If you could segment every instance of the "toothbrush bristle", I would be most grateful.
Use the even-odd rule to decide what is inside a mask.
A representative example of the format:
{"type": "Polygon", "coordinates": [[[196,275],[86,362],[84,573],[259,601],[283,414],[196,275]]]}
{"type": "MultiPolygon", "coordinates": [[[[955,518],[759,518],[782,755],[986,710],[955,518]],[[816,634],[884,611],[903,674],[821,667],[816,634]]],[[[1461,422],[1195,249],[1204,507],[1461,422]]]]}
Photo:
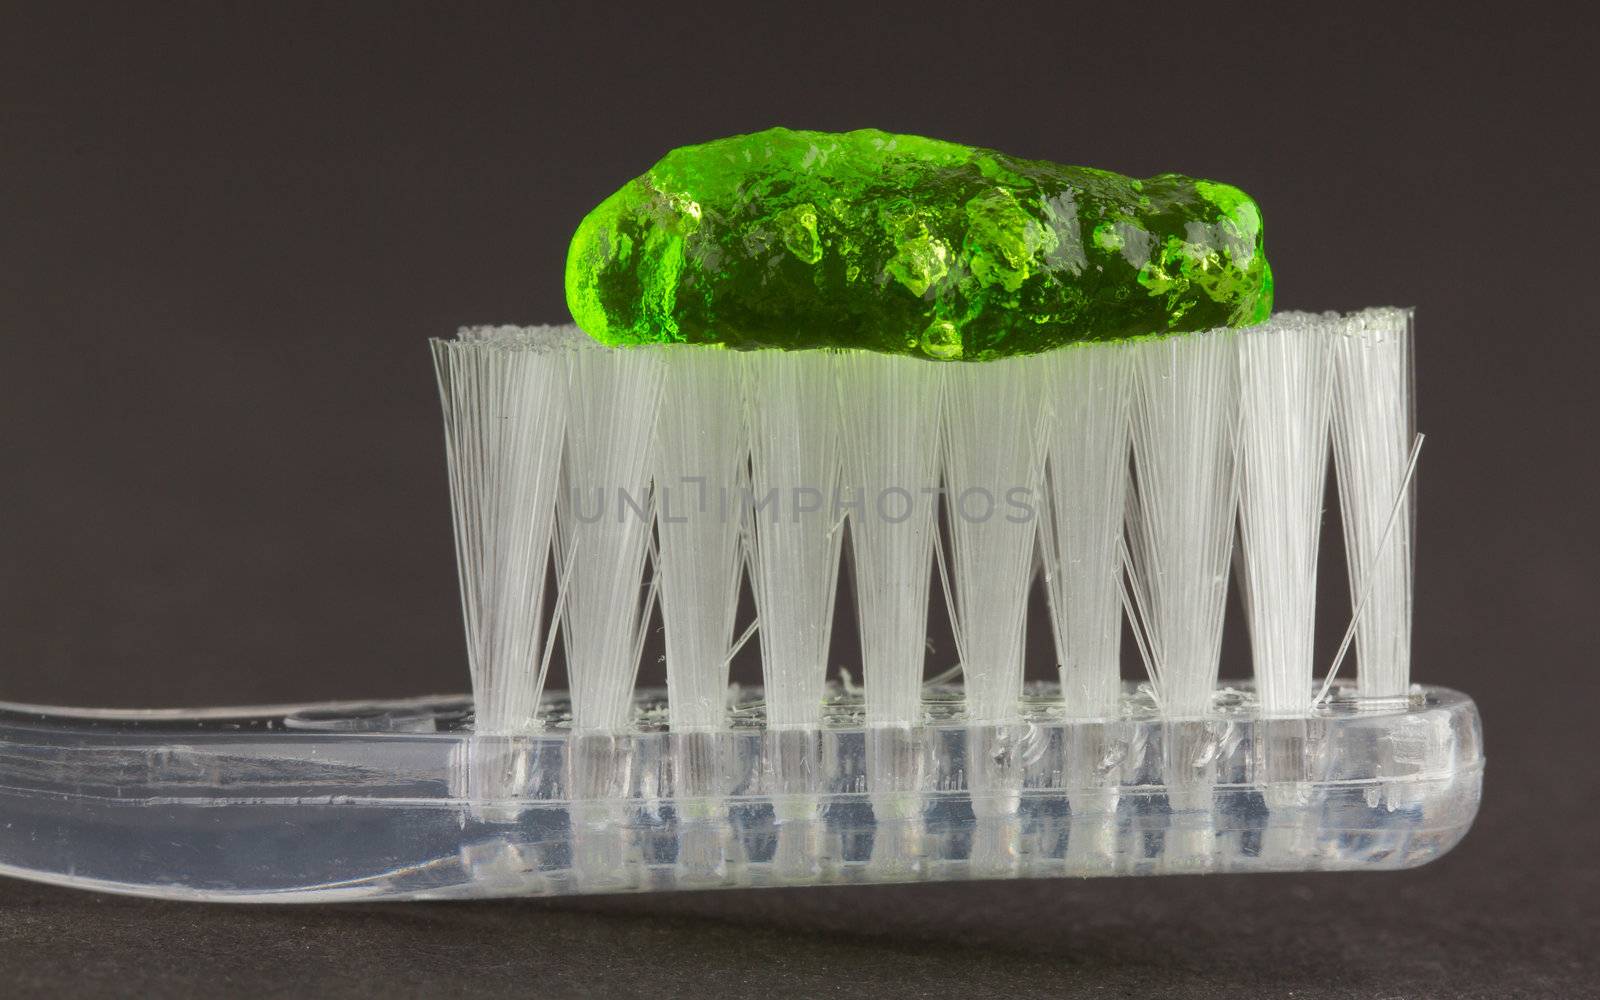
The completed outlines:
{"type": "Polygon", "coordinates": [[[665,378],[657,421],[653,468],[657,510],[659,599],[664,633],[670,725],[677,731],[721,729],[726,712],[729,667],[740,589],[742,562],[737,487],[742,478],[748,450],[741,401],[736,390],[740,372],[740,357],[724,350],[662,351],[665,378]]]}
{"type": "Polygon", "coordinates": [[[777,729],[817,727],[821,712],[844,529],[834,503],[840,479],[840,428],[836,381],[839,356],[830,352],[786,353],[767,351],[743,354],[743,400],[750,455],[746,545],[752,594],[760,627],[759,637],[768,726],[777,729]]]}
{"type": "Polygon", "coordinates": [[[946,370],[943,422],[944,523],[949,552],[951,619],[971,719],[997,724],[1011,722],[1018,714],[1023,681],[1028,603],[1036,557],[1037,515],[1043,483],[1043,452],[1041,446],[1041,368],[1030,359],[1022,358],[951,367],[946,370]]]}
{"type": "Polygon", "coordinates": [[[1049,454],[1048,502],[1043,505],[1041,528],[1046,589],[1065,711],[1072,718],[1114,718],[1122,692],[1120,658],[1123,611],[1118,582],[1123,572],[1123,527],[1129,478],[1130,410],[1134,349],[1127,344],[1091,344],[1056,352],[1045,359],[1046,423],[1049,454]]]}
{"type": "Polygon", "coordinates": [[[645,585],[645,565],[652,537],[654,511],[650,459],[663,379],[662,358],[655,349],[621,351],[586,345],[565,351],[569,379],[563,483],[557,506],[557,569],[563,588],[562,638],[569,678],[574,728],[581,731],[615,731],[629,724],[633,691],[654,589],[645,585]]]}
{"type": "Polygon", "coordinates": [[[1332,386],[1331,345],[1325,326],[1312,317],[1292,316],[1240,333],[1240,473],[1241,587],[1255,665],[1256,687],[1265,714],[1302,715],[1311,710],[1317,566],[1327,465],[1332,386]]]}
{"type": "Polygon", "coordinates": [[[1164,712],[1174,718],[1202,716],[1209,712],[1218,672],[1237,496],[1235,468],[1238,411],[1237,334],[1229,329],[1195,335],[1140,342],[1134,347],[1135,387],[1132,409],[1132,444],[1135,472],[1127,522],[1130,580],[1153,687],[1164,712]]]}
{"type": "Polygon", "coordinates": [[[1161,711],[1170,719],[1204,718],[1213,708],[1231,559],[1238,558],[1260,710],[1269,715],[1303,715],[1313,710],[1316,571],[1328,451],[1334,455],[1350,572],[1360,693],[1388,698],[1407,691],[1412,590],[1409,485],[1413,449],[1410,313],[1383,308],[1348,317],[1283,314],[1257,328],[1072,347],[1041,357],[951,365],[857,351],[739,352],[694,346],[607,349],[568,328],[474,328],[433,346],[444,409],[463,603],[479,731],[514,733],[536,728],[548,658],[558,635],[567,656],[573,729],[601,733],[631,726],[635,677],[653,602],[659,598],[665,635],[669,724],[674,731],[723,730],[740,587],[748,573],[759,633],[767,727],[811,731],[821,724],[830,630],[844,552],[851,561],[866,722],[881,727],[921,723],[928,615],[935,568],[949,605],[970,722],[1001,725],[1020,717],[1030,591],[1042,566],[1065,718],[1113,719],[1121,709],[1120,636],[1127,613],[1161,711]],[[557,582],[556,619],[546,625],[547,574],[557,582]]]}
{"type": "Polygon", "coordinates": [[[1413,589],[1414,489],[1406,477],[1414,439],[1412,318],[1409,310],[1377,309],[1350,316],[1328,318],[1335,374],[1332,431],[1342,521],[1353,605],[1361,607],[1356,627],[1357,682],[1361,695],[1385,699],[1404,695],[1409,688],[1413,589]]]}
{"type": "Polygon", "coordinates": [[[869,725],[910,725],[919,722],[932,565],[936,534],[936,505],[944,366],[916,359],[857,351],[840,356],[838,388],[841,419],[845,503],[850,503],[849,526],[866,708],[869,725]]]}
{"type": "Polygon", "coordinates": [[[534,725],[543,689],[544,599],[564,432],[566,375],[563,358],[551,349],[547,330],[524,331],[509,329],[479,329],[455,340],[433,340],[432,349],[442,402],[467,651],[479,727],[484,732],[518,732],[534,725]]]}

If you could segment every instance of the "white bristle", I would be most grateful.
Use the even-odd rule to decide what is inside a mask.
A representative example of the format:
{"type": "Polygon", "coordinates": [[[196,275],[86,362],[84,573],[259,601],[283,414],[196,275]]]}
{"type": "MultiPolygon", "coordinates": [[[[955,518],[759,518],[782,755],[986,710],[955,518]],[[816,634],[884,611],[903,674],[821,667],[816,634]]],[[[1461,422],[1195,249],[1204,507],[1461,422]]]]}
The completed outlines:
{"type": "Polygon", "coordinates": [[[562,637],[567,660],[574,729],[581,731],[623,730],[630,720],[631,701],[650,605],[642,577],[652,533],[653,499],[650,488],[650,454],[662,383],[661,352],[650,348],[610,349],[591,342],[566,352],[570,375],[567,415],[565,474],[557,509],[558,573],[567,582],[563,596],[562,637]]]}
{"type": "Polygon", "coordinates": [[[431,341],[442,402],[462,604],[478,731],[512,734],[533,728],[544,682],[544,602],[563,436],[566,371],[551,331],[503,329],[464,330],[460,339],[431,341]]]}
{"type": "Polygon", "coordinates": [[[1312,317],[1291,314],[1238,334],[1240,395],[1239,500],[1242,561],[1241,584],[1255,668],[1256,689],[1264,712],[1273,715],[1302,715],[1310,709],[1312,698],[1317,563],[1328,458],[1332,380],[1327,324],[1312,317]]]}
{"type": "Polygon", "coordinates": [[[756,351],[744,356],[744,401],[750,448],[750,519],[747,546],[752,593],[757,611],[768,726],[775,729],[814,728],[820,719],[843,533],[833,506],[840,476],[840,438],[836,380],[837,355],[829,352],[756,351]]]}
{"type": "Polygon", "coordinates": [[[842,493],[860,503],[848,509],[860,638],[865,701],[869,725],[909,725],[919,721],[935,528],[942,376],[945,366],[924,360],[861,351],[844,353],[839,360],[839,399],[844,429],[842,493]]]}
{"type": "Polygon", "coordinates": [[[1020,711],[1028,598],[1031,585],[1042,480],[1041,419],[1037,358],[1018,358],[981,363],[953,364],[944,372],[943,451],[945,523],[950,552],[951,622],[964,679],[969,719],[999,724],[1015,720],[1020,711]]]}
{"type": "Polygon", "coordinates": [[[432,345],[444,411],[464,615],[479,731],[509,733],[534,729],[554,632],[567,657],[575,730],[626,729],[645,628],[658,595],[666,640],[669,720],[676,731],[723,729],[741,575],[748,571],[760,629],[767,725],[799,730],[819,726],[844,521],[848,517],[867,721],[879,727],[920,721],[931,571],[939,560],[972,721],[1003,724],[1018,717],[1033,560],[1042,559],[1067,715],[1107,719],[1119,713],[1121,611],[1127,607],[1163,713],[1176,719],[1206,715],[1215,689],[1236,514],[1243,595],[1263,712],[1296,716],[1311,709],[1317,556],[1329,441],[1335,455],[1356,620],[1352,633],[1364,695],[1397,696],[1408,688],[1413,538],[1408,483],[1413,461],[1410,313],[1387,308],[1350,317],[1285,315],[1243,333],[1224,330],[1125,344],[1081,345],[1038,358],[951,365],[869,352],[738,352],[692,348],[606,349],[571,328],[474,328],[432,345]],[[552,547],[559,622],[545,622],[552,547]]]}
{"type": "Polygon", "coordinates": [[[1075,718],[1110,718],[1116,715],[1121,692],[1120,653],[1123,609],[1117,583],[1123,570],[1122,547],[1129,469],[1129,418],[1134,350],[1124,343],[1073,346],[1043,358],[1048,428],[1050,502],[1041,513],[1047,592],[1066,714],[1075,718]]]}
{"type": "Polygon", "coordinates": [[[1358,686],[1364,697],[1398,697],[1409,687],[1413,588],[1414,503],[1407,473],[1415,437],[1413,400],[1411,312],[1398,309],[1373,309],[1334,321],[1333,342],[1334,377],[1333,442],[1353,605],[1360,607],[1355,640],[1358,686]]]}
{"type": "Polygon", "coordinates": [[[738,602],[741,564],[738,484],[746,452],[741,401],[737,392],[741,358],[729,351],[685,345],[661,351],[665,378],[656,426],[655,489],[657,512],[659,598],[664,632],[670,725],[677,731],[720,729],[726,714],[729,661],[738,602]]]}
{"type": "Polygon", "coordinates": [[[1129,577],[1152,685],[1164,713],[1170,717],[1196,717],[1209,712],[1217,678],[1237,496],[1234,459],[1237,433],[1237,337],[1232,331],[1221,330],[1141,342],[1135,346],[1136,387],[1132,411],[1132,447],[1137,477],[1129,496],[1127,539],[1131,565],[1129,577]]]}

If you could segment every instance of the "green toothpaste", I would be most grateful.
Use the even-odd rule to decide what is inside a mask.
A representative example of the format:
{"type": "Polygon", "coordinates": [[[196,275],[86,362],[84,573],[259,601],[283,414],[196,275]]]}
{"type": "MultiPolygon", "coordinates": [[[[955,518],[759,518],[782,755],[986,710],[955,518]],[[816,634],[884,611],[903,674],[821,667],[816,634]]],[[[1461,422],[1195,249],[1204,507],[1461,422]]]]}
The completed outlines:
{"type": "Polygon", "coordinates": [[[854,348],[946,360],[982,360],[1037,353],[1063,345],[1254,324],[1272,311],[1272,282],[1256,203],[1236,187],[1169,173],[1141,180],[1097,169],[1015,158],[991,150],[874,130],[832,133],[776,129],[676,149],[588,213],[573,238],[566,267],[566,294],[574,319],[587,334],[608,345],[691,343],[742,349],[854,348]]]}

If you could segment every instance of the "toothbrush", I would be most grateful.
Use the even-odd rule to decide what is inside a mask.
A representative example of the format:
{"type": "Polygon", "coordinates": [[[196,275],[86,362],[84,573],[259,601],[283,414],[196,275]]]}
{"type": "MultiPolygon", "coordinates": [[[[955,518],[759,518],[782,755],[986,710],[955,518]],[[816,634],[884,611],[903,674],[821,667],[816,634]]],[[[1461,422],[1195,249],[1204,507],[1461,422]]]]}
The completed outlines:
{"type": "Polygon", "coordinates": [[[590,213],[575,235],[566,278],[576,326],[469,328],[432,344],[444,419],[471,699],[167,713],[110,713],[0,705],[0,872],[57,882],[174,898],[281,901],[465,897],[1002,877],[1405,868],[1440,856],[1464,835],[1477,809],[1483,760],[1477,711],[1465,695],[1410,683],[1412,491],[1418,446],[1411,406],[1411,313],[1275,314],[1256,206],[1236,188],[1167,174],[1144,182],[909,136],[774,131],[680,149],[590,213]],[[1317,556],[1330,455],[1340,498],[1353,617],[1332,667],[1313,661],[1317,556]],[[1246,612],[1254,682],[1218,682],[1227,588],[1238,582],[1246,612]],[[962,682],[924,676],[931,601],[948,607],[962,682]],[[839,681],[828,681],[836,601],[855,614],[860,648],[839,681]],[[666,651],[666,691],[635,689],[646,633],[659,615],[666,651]],[[1028,633],[1048,628],[1056,682],[1026,684],[1028,633]],[[760,649],[762,688],[731,688],[728,664],[746,642],[760,649]],[[1126,626],[1150,679],[1129,685],[1119,675],[1126,626]],[[557,648],[567,664],[568,692],[545,690],[557,648]],[[1336,680],[1353,650],[1354,683],[1336,680]],[[1049,614],[1030,618],[1035,586],[1049,614]]]}

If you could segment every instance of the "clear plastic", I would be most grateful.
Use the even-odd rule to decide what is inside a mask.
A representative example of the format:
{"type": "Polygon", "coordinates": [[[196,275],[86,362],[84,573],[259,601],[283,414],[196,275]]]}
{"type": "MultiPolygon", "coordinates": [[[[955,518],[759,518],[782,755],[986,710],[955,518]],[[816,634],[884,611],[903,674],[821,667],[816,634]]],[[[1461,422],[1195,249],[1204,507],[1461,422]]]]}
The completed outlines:
{"type": "Polygon", "coordinates": [[[111,712],[0,705],[0,873],[49,882],[168,898],[296,902],[372,899],[468,898],[701,888],[1160,873],[1399,869],[1445,854],[1464,835],[1478,808],[1483,763],[1479,717],[1469,698],[1444,688],[1413,687],[1410,697],[1376,704],[1339,690],[1310,718],[1260,718],[1247,684],[1219,689],[1211,716],[1189,721],[1162,720],[1144,688],[1127,687],[1119,719],[1089,722],[1063,719],[1050,686],[1029,689],[1022,723],[1005,727],[968,725],[958,689],[929,688],[924,726],[876,730],[863,727],[858,696],[834,689],[820,731],[768,731],[762,720],[759,690],[736,694],[729,727],[717,733],[668,733],[659,693],[640,695],[633,732],[610,736],[571,734],[560,696],[545,699],[543,733],[514,737],[475,736],[467,699],[195,712],[111,712]]]}

